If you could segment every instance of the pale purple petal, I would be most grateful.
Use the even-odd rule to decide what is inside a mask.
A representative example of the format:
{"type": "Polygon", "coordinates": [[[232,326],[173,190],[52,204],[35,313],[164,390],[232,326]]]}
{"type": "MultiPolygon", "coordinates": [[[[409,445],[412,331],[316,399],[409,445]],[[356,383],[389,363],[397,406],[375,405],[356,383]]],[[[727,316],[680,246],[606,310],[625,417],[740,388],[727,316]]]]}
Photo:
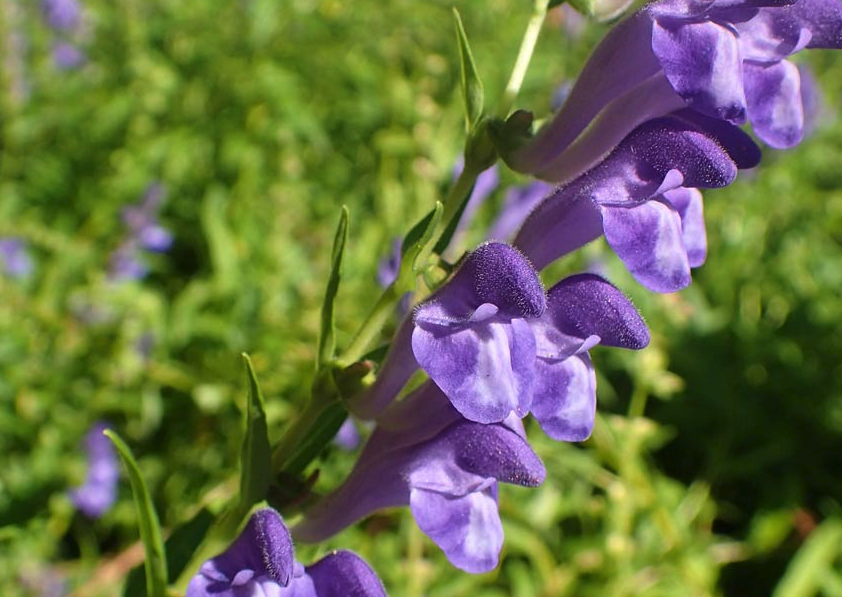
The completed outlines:
{"type": "Polygon", "coordinates": [[[704,113],[724,119],[739,125],[746,121],[746,103],[741,74],[741,63],[738,40],[733,31],[714,22],[689,22],[661,20],[654,23],[652,38],[652,47],[660,62],[667,78],[677,93],[692,107],[704,113]]]}
{"type": "MultiPolygon", "coordinates": [[[[810,31],[802,25],[801,21],[793,16],[790,10],[765,9],[757,12],[753,17],[735,25],[740,41],[740,52],[742,60],[751,63],[772,63],[777,62],[802,49],[808,44],[812,37],[810,31]]],[[[747,89],[751,83],[746,82],[747,89]]]]}
{"type": "Polygon", "coordinates": [[[800,75],[797,67],[788,61],[782,61],[769,65],[754,64],[748,62],[744,63],[743,71],[746,84],[749,115],[753,129],[759,138],[773,147],[786,148],[799,144],[803,136],[804,117],[802,100],[800,75]]]}
{"type": "Polygon", "coordinates": [[[663,196],[680,214],[682,230],[682,238],[687,254],[689,264],[692,269],[701,266],[706,259],[707,247],[706,231],[703,214],[703,200],[701,192],[696,188],[681,188],[665,192],[663,196]]]}
{"type": "Polygon", "coordinates": [[[659,200],[652,200],[634,207],[603,207],[603,216],[606,240],[639,283],[656,292],[674,292],[691,284],[690,267],[682,237],[680,216],[674,209],[659,200]]]}
{"type": "Polygon", "coordinates": [[[523,416],[528,412],[535,351],[535,341],[530,328],[522,319],[508,321],[495,319],[457,331],[420,325],[415,328],[412,339],[413,352],[419,364],[448,397],[459,412],[470,420],[485,423],[500,422],[513,411],[523,416]]]}
{"type": "Polygon", "coordinates": [[[469,573],[485,573],[496,567],[503,542],[503,530],[498,511],[495,491],[490,487],[480,491],[456,498],[420,489],[412,489],[410,496],[410,507],[419,528],[433,540],[444,552],[451,564],[469,573]]]}
{"type": "Polygon", "coordinates": [[[842,4],[837,0],[799,0],[785,10],[801,22],[802,26],[810,30],[811,36],[807,48],[842,49],[842,4]]]}
{"type": "Polygon", "coordinates": [[[333,440],[333,443],[345,451],[352,451],[357,448],[360,442],[360,436],[353,419],[349,417],[345,421],[337,432],[337,433],[333,440]]]}
{"type": "Polygon", "coordinates": [[[539,423],[543,431],[553,439],[561,441],[583,441],[589,437],[593,429],[596,405],[596,376],[591,362],[586,352],[561,361],[550,361],[538,358],[536,384],[531,412],[539,423]]]}

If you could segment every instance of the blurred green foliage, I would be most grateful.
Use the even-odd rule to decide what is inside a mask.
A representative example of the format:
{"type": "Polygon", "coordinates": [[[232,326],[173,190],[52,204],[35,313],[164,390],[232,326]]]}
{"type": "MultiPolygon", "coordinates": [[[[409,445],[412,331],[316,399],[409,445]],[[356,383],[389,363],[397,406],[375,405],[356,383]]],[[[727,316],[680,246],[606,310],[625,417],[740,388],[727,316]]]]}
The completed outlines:
{"type": "MultiPolygon", "coordinates": [[[[445,191],[465,134],[450,3],[430,1],[248,0],[83,1],[84,23],[76,41],[88,58],[81,68],[62,72],[51,61],[52,36],[35,1],[5,0],[0,17],[0,43],[4,44],[0,181],[0,235],[26,239],[36,266],[28,277],[0,279],[0,595],[40,595],[59,577],[74,596],[116,595],[139,554],[136,516],[126,482],[115,508],[95,523],[74,512],[65,492],[85,476],[80,441],[92,421],[108,419],[133,448],[166,531],[234,493],[248,387],[238,355],[250,353],[266,399],[269,434],[275,440],[309,393],[334,226],[343,203],[352,215],[336,309],[337,343],[345,344],[377,295],[376,261],[445,191]],[[147,256],[150,273],[144,280],[116,283],[108,278],[109,259],[126,235],[120,212],[156,180],[169,191],[160,220],[176,237],[169,253],[147,256]]],[[[842,92],[842,63],[827,54],[812,57],[826,96],[825,116],[814,136],[792,153],[767,152],[762,166],[729,189],[706,193],[711,254],[690,288],[676,295],[654,296],[641,289],[598,242],[558,271],[596,261],[635,299],[653,331],[653,346],[638,354],[596,351],[602,413],[594,436],[582,445],[554,444],[535,429],[530,434],[550,473],[538,490],[504,487],[500,496],[507,540],[499,569],[477,577],[454,570],[403,510],[378,514],[321,546],[297,546],[304,563],[334,547],[354,549],[374,565],[392,596],[579,596],[842,595],[839,530],[842,513],[842,301],[842,124],[837,120],[842,92]]],[[[496,108],[532,7],[512,0],[458,3],[485,89],[487,112],[496,108]]],[[[571,17],[557,7],[546,24],[518,105],[545,115],[554,87],[572,77],[602,33],[601,25],[590,25],[576,38],[565,31],[571,17]]],[[[317,489],[330,488],[349,470],[354,455],[332,449],[323,460],[317,489]]],[[[503,196],[499,191],[480,213],[462,248],[478,240],[503,196]]],[[[504,172],[505,183],[523,182],[504,172]]]]}

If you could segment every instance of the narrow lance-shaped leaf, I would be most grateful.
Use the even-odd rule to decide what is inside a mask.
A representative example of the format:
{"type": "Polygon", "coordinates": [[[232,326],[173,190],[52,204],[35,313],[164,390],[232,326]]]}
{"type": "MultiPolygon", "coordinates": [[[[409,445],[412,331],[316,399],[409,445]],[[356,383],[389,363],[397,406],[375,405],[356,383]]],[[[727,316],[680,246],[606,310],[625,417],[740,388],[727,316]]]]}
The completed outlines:
{"type": "Polygon", "coordinates": [[[335,349],[335,337],[334,304],[341,277],[340,269],[347,237],[349,214],[347,207],[343,205],[334,240],[331,261],[331,268],[321,313],[321,326],[318,344],[318,359],[317,368],[321,368],[334,357],[335,349]]]}
{"type": "Polygon", "coordinates": [[[240,458],[241,473],[240,482],[240,501],[238,511],[244,514],[256,503],[264,499],[269,488],[271,473],[271,450],[268,434],[268,430],[264,406],[264,401],[253,366],[249,357],[245,352],[242,356],[249,383],[248,400],[246,414],[246,428],[240,458]]]}
{"type": "Polygon", "coordinates": [[[479,76],[462,22],[458,11],[454,8],[455,25],[461,60],[461,87],[466,109],[466,118],[468,130],[472,130],[483,114],[484,93],[483,86],[479,76]]]}
{"type": "Polygon", "coordinates": [[[436,202],[435,208],[409,232],[402,246],[402,254],[400,271],[396,283],[401,291],[410,290],[414,287],[414,278],[423,267],[432,249],[432,241],[434,233],[440,221],[443,209],[441,202],[436,202]]]}
{"type": "Polygon", "coordinates": [[[159,521],[146,485],[141,475],[136,461],[130,449],[116,433],[107,429],[104,433],[114,444],[129,474],[129,478],[137,509],[139,521],[140,535],[144,547],[147,594],[150,597],[166,597],[166,590],[168,582],[167,576],[166,557],[159,521]]]}

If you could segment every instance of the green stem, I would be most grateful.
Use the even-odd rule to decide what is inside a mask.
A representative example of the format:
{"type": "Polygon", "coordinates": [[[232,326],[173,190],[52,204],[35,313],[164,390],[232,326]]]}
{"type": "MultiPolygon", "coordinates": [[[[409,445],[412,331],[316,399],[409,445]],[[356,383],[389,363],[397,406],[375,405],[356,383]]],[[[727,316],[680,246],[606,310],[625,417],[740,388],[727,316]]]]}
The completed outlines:
{"type": "Polygon", "coordinates": [[[273,451],[272,462],[272,471],[279,472],[285,469],[295,452],[295,448],[301,444],[302,440],[309,435],[320,417],[333,401],[313,396],[307,405],[291,423],[273,451]]]}
{"type": "Polygon", "coordinates": [[[643,417],[649,393],[646,387],[643,383],[638,382],[633,392],[630,402],[627,415],[630,418],[643,417]]]}
{"type": "Polygon", "coordinates": [[[386,288],[349,345],[342,353],[337,362],[340,368],[346,367],[360,360],[380,333],[384,325],[393,314],[398,301],[403,293],[398,291],[394,284],[386,288]]]}
{"type": "Polygon", "coordinates": [[[537,42],[538,37],[547,13],[547,0],[535,0],[533,11],[523,37],[517,58],[504,93],[502,105],[506,116],[510,113],[521,88],[537,42]]]}

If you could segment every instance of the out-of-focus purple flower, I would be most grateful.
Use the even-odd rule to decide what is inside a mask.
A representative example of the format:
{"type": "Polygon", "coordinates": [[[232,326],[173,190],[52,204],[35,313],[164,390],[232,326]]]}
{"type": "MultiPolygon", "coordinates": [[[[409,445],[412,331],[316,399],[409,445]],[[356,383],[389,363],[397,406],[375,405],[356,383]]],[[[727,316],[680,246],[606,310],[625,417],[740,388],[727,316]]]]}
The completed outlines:
{"type": "Polygon", "coordinates": [[[150,185],[145,191],[139,204],[123,208],[122,219],[128,230],[128,237],[111,256],[109,272],[109,277],[116,281],[139,280],[146,276],[148,269],[144,261],[142,251],[165,252],[171,247],[173,240],[172,234],[158,223],[158,212],[167,192],[162,184],[156,182],[150,185]]]}
{"type": "MultiPolygon", "coordinates": [[[[499,185],[499,172],[496,164],[481,172],[478,176],[470,197],[460,220],[460,228],[470,222],[477,210],[488,197],[499,185]]],[[[457,160],[453,170],[453,176],[454,180],[461,174],[464,167],[464,157],[460,156],[457,160]]]]}
{"type": "Polygon", "coordinates": [[[474,250],[448,283],[415,310],[415,328],[412,334],[412,349],[418,363],[445,393],[459,412],[472,421],[484,423],[499,422],[513,412],[525,417],[529,409],[535,356],[535,338],[526,319],[539,318],[546,307],[544,289],[534,269],[518,251],[503,243],[487,243],[474,250]]]}
{"type": "Polygon", "coordinates": [[[361,439],[354,420],[349,416],[342,425],[334,438],[333,443],[345,451],[351,451],[357,448],[361,439]]]}
{"type": "Polygon", "coordinates": [[[335,551],[312,565],[305,567],[296,561],[291,536],[280,515],[272,508],[263,508],[254,513],[239,536],[225,552],[205,562],[188,584],[186,597],[385,597],[385,590],[374,572],[359,556],[348,551],[335,551]]]}
{"type": "Polygon", "coordinates": [[[125,242],[112,254],[110,258],[108,275],[111,280],[117,282],[133,280],[140,280],[145,277],[148,272],[148,268],[144,262],[140,249],[135,242],[130,240],[125,242]]]}
{"type": "Polygon", "coordinates": [[[487,236],[488,240],[506,241],[513,235],[524,222],[532,210],[553,191],[553,186],[538,180],[524,186],[512,187],[508,190],[502,207],[497,217],[491,226],[487,236]]]}
{"type": "Polygon", "coordinates": [[[700,194],[691,188],[720,187],[732,183],[738,168],[754,167],[760,159],[759,150],[745,133],[724,121],[709,118],[691,110],[683,110],[668,117],[652,120],[639,127],[596,167],[559,188],[532,211],[513,242],[539,269],[603,234],[638,281],[651,290],[662,292],[676,291],[690,283],[690,269],[703,263],[706,245],[700,194]]]}
{"type": "Polygon", "coordinates": [[[380,287],[385,288],[392,284],[397,278],[400,272],[401,258],[402,240],[399,238],[393,240],[390,254],[381,259],[378,264],[377,279],[380,287]]]}
{"type": "Polygon", "coordinates": [[[786,58],[804,48],[842,48],[842,4],[834,0],[664,0],[650,4],[612,29],[592,55],[565,104],[549,125],[530,141],[504,156],[513,168],[555,182],[566,182],[597,165],[637,125],[687,106],[709,116],[737,124],[750,121],[759,138],[773,147],[789,147],[800,142],[803,126],[803,104],[799,72],[786,58]]]}
{"type": "Polygon", "coordinates": [[[45,19],[50,27],[56,30],[63,31],[70,31],[76,29],[80,23],[81,17],[81,9],[77,0],[43,0],[42,7],[45,19]]]}
{"type": "Polygon", "coordinates": [[[62,70],[70,70],[80,67],[86,60],[84,53],[71,43],[63,41],[58,41],[53,44],[52,51],[53,60],[56,66],[62,70]]]}
{"type": "Polygon", "coordinates": [[[124,222],[129,229],[131,237],[144,249],[157,252],[163,252],[169,249],[173,241],[171,233],[159,225],[157,220],[159,208],[166,196],[166,191],[161,183],[154,183],[147,188],[140,204],[124,208],[122,216],[124,222]]]}
{"type": "Polygon", "coordinates": [[[2,261],[3,270],[7,276],[14,278],[22,278],[30,275],[33,269],[33,263],[26,244],[22,239],[14,237],[0,238],[0,261],[2,261]]]}
{"type": "Polygon", "coordinates": [[[108,427],[104,422],[94,424],[85,437],[84,443],[88,464],[88,471],[83,485],[70,491],[70,499],[78,509],[90,518],[99,518],[111,507],[116,499],[117,486],[119,478],[119,465],[116,453],[111,442],[103,433],[108,427]]]}
{"type": "Polygon", "coordinates": [[[385,419],[391,419],[392,429],[379,426],[372,435],[352,472],[342,486],[307,511],[302,522],[292,530],[298,540],[313,542],[323,540],[380,508],[409,505],[417,524],[443,551],[453,565],[471,573],[487,572],[496,566],[503,539],[502,527],[497,508],[497,481],[531,487],[539,485],[546,475],[543,465],[522,436],[522,427],[516,418],[504,424],[486,425],[463,421],[434,384],[428,382],[396,407],[401,414],[395,418],[387,412],[385,419]]]}
{"type": "Polygon", "coordinates": [[[815,130],[828,115],[819,84],[808,65],[801,63],[797,65],[801,81],[801,89],[802,101],[804,108],[804,134],[808,135],[815,131],[815,130]]]}

